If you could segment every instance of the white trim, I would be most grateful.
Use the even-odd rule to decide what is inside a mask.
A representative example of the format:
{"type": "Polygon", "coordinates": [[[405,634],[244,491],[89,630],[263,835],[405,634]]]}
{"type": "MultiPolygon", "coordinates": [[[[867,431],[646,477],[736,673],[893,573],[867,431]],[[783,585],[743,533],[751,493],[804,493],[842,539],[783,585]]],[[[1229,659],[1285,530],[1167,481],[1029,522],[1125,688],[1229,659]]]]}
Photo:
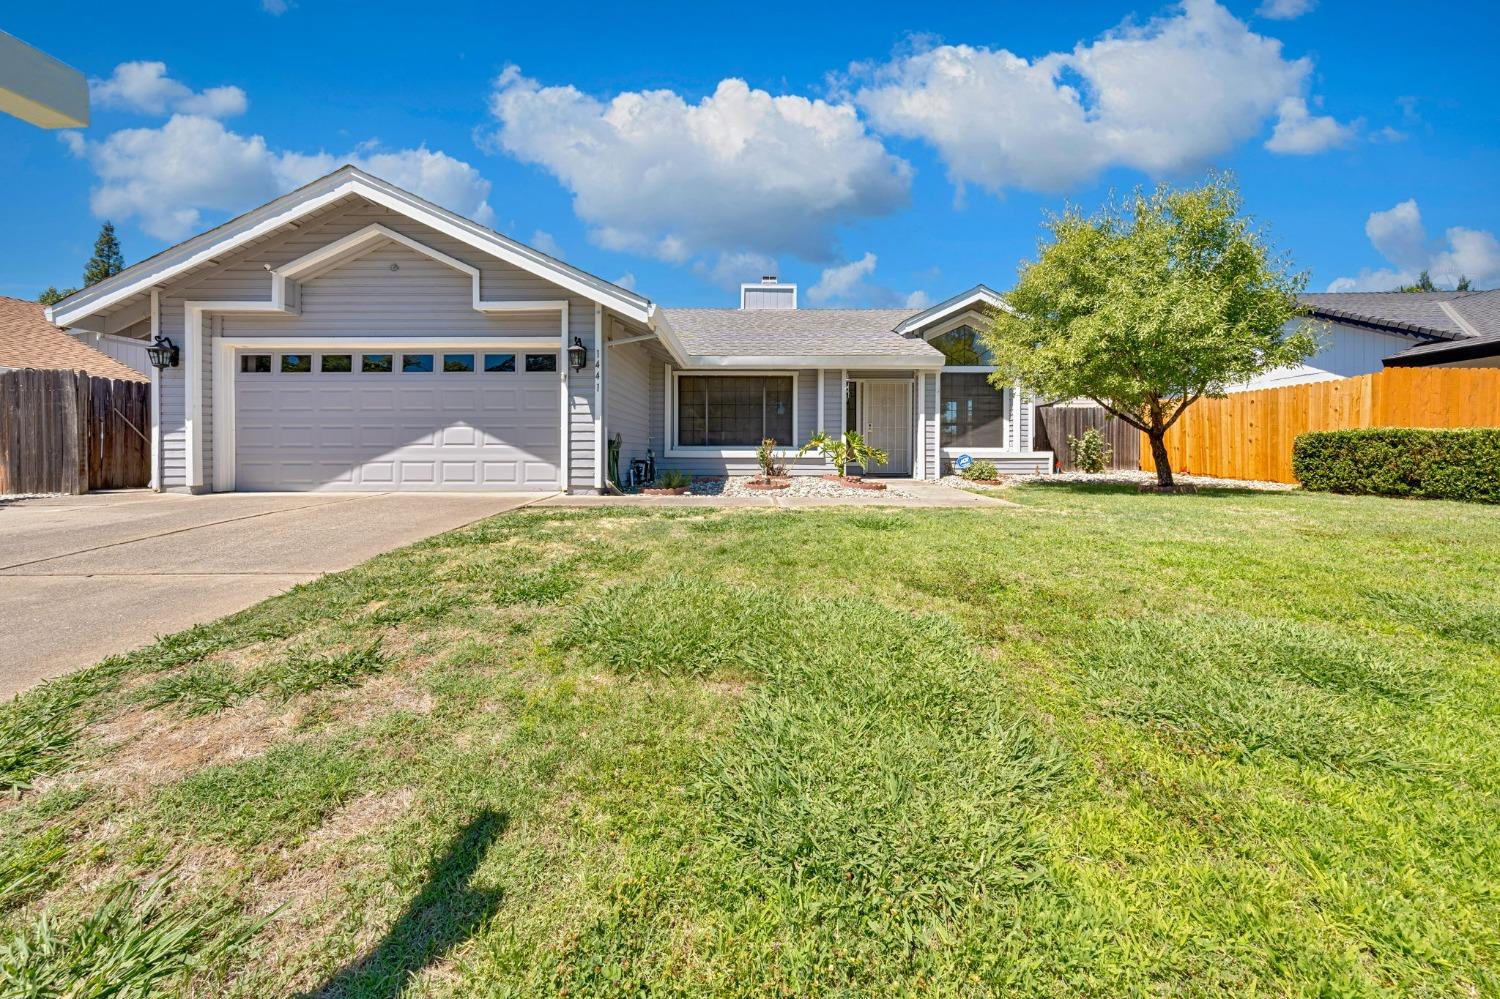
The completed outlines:
{"type": "MultiPolygon", "coordinates": [[[[594,307],[594,424],[595,456],[594,489],[604,492],[606,474],[605,464],[607,451],[604,439],[604,361],[605,353],[603,345],[603,307],[596,303],[594,307]]],[[[565,353],[560,359],[561,363],[568,363],[565,353]]]]}
{"type": "Polygon", "coordinates": [[[896,332],[903,334],[928,327],[961,312],[973,311],[975,306],[988,306],[1015,314],[1013,310],[998,293],[982,284],[933,306],[905,320],[896,327],[896,332]]]}
{"type": "Polygon", "coordinates": [[[689,355],[682,365],[689,368],[811,368],[818,367],[881,370],[885,369],[918,370],[935,370],[941,367],[942,358],[881,355],[832,354],[821,355],[689,355]]]}
{"type": "Polygon", "coordinates": [[[607,346],[613,347],[660,338],[658,332],[649,332],[651,333],[617,339],[608,341],[607,346]]]}
{"type": "MultiPolygon", "coordinates": [[[[304,352],[340,350],[355,354],[382,352],[403,347],[430,348],[457,347],[478,354],[488,351],[529,351],[535,353],[558,353],[558,348],[544,340],[511,338],[391,336],[387,337],[221,337],[214,339],[213,368],[214,415],[214,460],[213,490],[223,492],[236,489],[236,444],[235,395],[237,359],[240,353],[299,351],[304,352]]],[[[558,358],[559,370],[567,369],[564,351],[558,358]]]]}
{"type": "MultiPolygon", "coordinates": [[[[151,474],[149,488],[158,492],[163,489],[162,472],[161,393],[161,379],[164,371],[153,364],[150,368],[151,454],[151,474]]],[[[159,289],[153,287],[150,292],[150,337],[153,344],[160,331],[160,304],[159,289]]]]}
{"type": "MultiPolygon", "coordinates": [[[[757,455],[757,448],[753,446],[714,447],[710,446],[679,445],[677,441],[677,416],[678,399],[677,382],[682,376],[703,377],[753,375],[772,377],[790,377],[792,381],[792,406],[791,421],[793,437],[797,435],[799,424],[798,418],[799,374],[797,370],[756,370],[712,371],[674,369],[669,365],[667,369],[667,393],[664,407],[666,414],[665,455],[669,457],[752,457],[757,455]]],[[[798,450],[794,443],[787,447],[777,449],[775,453],[782,457],[795,457],[798,450]]]]}
{"type": "Polygon", "coordinates": [[[571,416],[572,394],[570,381],[571,369],[567,357],[569,343],[570,321],[568,301],[562,301],[560,312],[560,345],[558,366],[561,387],[560,448],[559,490],[567,494],[571,485],[571,416]]]}
{"type": "Polygon", "coordinates": [[[597,278],[438,207],[351,166],[346,166],[223,226],[192,238],[46,310],[49,321],[61,326],[79,325],[78,321],[254,241],[352,194],[360,196],[592,301],[606,305],[639,322],[651,324],[656,309],[649,300],[597,278]],[[216,232],[236,226],[243,228],[215,237],[216,232]]]}
{"type": "MultiPolygon", "coordinates": [[[[795,283],[783,282],[752,282],[750,283],[742,283],[740,287],[740,311],[747,311],[745,303],[746,292],[751,289],[784,291],[789,289],[792,293],[792,302],[789,311],[798,308],[798,287],[795,283]]],[[[779,310],[747,310],[751,311],[781,311],[779,310]]]]}
{"type": "Polygon", "coordinates": [[[983,373],[987,374],[995,372],[998,367],[992,365],[988,366],[984,365],[952,365],[941,368],[939,373],[983,373]]]}
{"type": "Polygon", "coordinates": [[[849,380],[847,368],[841,370],[841,394],[839,411],[840,417],[840,436],[848,432],[848,402],[849,380]]]}
{"type": "Polygon", "coordinates": [[[937,449],[938,457],[934,463],[934,467],[930,478],[937,479],[941,477],[941,455],[942,445],[941,440],[943,415],[942,410],[943,401],[942,396],[942,373],[940,370],[934,378],[934,426],[932,430],[932,436],[933,446],[937,449]]]}
{"type": "Polygon", "coordinates": [[[926,374],[918,371],[915,375],[916,383],[914,423],[916,435],[916,445],[914,451],[914,478],[926,479],[926,439],[925,386],[926,374]]]}

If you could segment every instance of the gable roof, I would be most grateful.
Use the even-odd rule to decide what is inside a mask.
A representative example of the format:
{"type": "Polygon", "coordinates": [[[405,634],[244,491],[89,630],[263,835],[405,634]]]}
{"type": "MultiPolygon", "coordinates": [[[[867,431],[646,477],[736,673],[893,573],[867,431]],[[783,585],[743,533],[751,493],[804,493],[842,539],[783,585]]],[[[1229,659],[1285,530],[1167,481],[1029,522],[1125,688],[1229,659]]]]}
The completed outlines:
{"type": "Polygon", "coordinates": [[[1448,340],[1477,335],[1492,323],[1494,332],[1500,332],[1500,292],[1470,292],[1441,291],[1408,293],[1396,292],[1316,293],[1299,295],[1299,300],[1314,316],[1432,339],[1448,340]]]}
{"type": "Polygon", "coordinates": [[[920,338],[896,333],[896,327],[911,314],[906,310],[870,309],[773,309],[763,310],[670,308],[662,311],[683,353],[694,358],[695,363],[705,363],[709,358],[740,359],[771,358],[835,364],[851,363],[925,365],[942,364],[943,355],[920,338]]]}
{"type": "Polygon", "coordinates": [[[471,246],[641,322],[649,322],[655,308],[648,298],[588,273],[436,205],[348,164],[275,200],[165,250],[63,300],[48,309],[48,318],[60,325],[72,325],[252,241],[257,240],[350,195],[357,195],[447,234],[471,246]]]}
{"type": "Polygon", "coordinates": [[[43,306],[36,302],[0,296],[0,368],[28,368],[80,370],[97,377],[143,381],[149,380],[145,376],[100,351],[88,346],[46,321],[43,306]]]}

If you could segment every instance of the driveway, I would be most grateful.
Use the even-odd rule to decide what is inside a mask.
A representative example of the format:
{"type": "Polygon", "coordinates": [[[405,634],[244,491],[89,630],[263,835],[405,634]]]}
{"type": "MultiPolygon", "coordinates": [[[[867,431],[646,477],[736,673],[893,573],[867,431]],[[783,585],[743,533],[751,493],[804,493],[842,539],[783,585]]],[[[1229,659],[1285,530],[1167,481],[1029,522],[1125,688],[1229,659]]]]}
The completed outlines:
{"type": "Polygon", "coordinates": [[[123,492],[15,501],[0,505],[0,699],[47,679],[149,643],[156,637],[221,617],[322,574],[349,568],[377,554],[541,499],[552,494],[230,494],[201,496],[123,492]]]}

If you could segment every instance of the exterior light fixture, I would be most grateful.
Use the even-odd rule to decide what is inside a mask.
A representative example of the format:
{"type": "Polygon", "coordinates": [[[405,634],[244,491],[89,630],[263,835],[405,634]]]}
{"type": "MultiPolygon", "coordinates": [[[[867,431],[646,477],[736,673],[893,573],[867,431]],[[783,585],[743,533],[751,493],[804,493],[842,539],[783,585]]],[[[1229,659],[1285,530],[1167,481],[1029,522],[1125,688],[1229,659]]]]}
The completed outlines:
{"type": "Polygon", "coordinates": [[[149,359],[154,368],[163,369],[169,367],[177,367],[179,363],[179,349],[168,337],[158,336],[146,350],[149,359]]]}
{"type": "Polygon", "coordinates": [[[580,337],[574,336],[572,345],[568,349],[569,365],[574,372],[580,371],[587,365],[587,348],[583,345],[580,337]]]}

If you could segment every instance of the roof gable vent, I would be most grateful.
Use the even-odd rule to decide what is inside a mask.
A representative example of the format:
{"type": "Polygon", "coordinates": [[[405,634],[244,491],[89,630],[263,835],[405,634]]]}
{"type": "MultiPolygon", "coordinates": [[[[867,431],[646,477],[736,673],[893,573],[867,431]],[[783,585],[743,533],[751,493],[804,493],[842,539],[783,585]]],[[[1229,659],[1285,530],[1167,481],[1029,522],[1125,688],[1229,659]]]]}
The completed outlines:
{"type": "Polygon", "coordinates": [[[793,283],[781,283],[776,275],[767,275],[762,277],[759,283],[747,283],[741,285],[741,310],[793,310],[797,308],[797,285],[793,283]]]}

